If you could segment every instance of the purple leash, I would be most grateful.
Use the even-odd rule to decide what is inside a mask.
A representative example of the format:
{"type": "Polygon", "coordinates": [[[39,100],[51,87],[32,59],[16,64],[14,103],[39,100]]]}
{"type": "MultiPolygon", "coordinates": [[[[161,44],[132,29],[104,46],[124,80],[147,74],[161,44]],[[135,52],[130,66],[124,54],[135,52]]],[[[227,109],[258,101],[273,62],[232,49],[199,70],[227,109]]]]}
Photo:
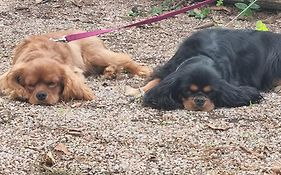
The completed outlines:
{"type": "Polygon", "coordinates": [[[131,24],[116,28],[106,29],[94,30],[94,31],[78,33],[65,36],[62,38],[58,39],[54,39],[54,41],[67,42],[69,42],[85,38],[93,36],[98,36],[107,33],[111,32],[116,31],[127,28],[140,26],[145,24],[149,24],[163,20],[177,15],[188,11],[194,9],[198,8],[211,3],[215,1],[216,0],[207,0],[200,2],[190,6],[184,7],[182,9],[176,10],[169,12],[156,16],[137,22],[131,24]]]}

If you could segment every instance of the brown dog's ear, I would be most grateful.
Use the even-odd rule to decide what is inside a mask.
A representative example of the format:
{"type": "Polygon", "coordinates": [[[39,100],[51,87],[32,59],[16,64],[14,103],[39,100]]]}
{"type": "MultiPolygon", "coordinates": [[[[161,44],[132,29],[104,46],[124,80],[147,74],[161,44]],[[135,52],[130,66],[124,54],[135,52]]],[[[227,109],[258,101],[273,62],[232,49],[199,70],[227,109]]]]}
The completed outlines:
{"type": "Polygon", "coordinates": [[[12,68],[2,75],[0,77],[0,89],[2,94],[8,95],[12,97],[13,98],[20,99],[24,100],[29,98],[29,96],[27,92],[23,86],[24,82],[23,72],[23,68],[17,66],[12,68]]]}
{"type": "Polygon", "coordinates": [[[63,89],[62,96],[63,100],[68,101],[72,99],[83,100],[93,100],[95,97],[94,93],[92,91],[84,82],[83,75],[79,72],[75,72],[68,66],[63,66],[64,73],[63,78],[63,89]]]}

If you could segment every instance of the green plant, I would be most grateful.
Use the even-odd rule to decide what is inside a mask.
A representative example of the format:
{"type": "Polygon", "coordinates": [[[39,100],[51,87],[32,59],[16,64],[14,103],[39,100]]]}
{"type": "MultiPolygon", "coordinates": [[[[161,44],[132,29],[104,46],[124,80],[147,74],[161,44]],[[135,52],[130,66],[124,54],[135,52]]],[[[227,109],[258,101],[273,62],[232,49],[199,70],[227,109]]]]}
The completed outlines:
{"type": "Polygon", "coordinates": [[[166,10],[170,10],[172,8],[172,4],[176,1],[174,0],[164,0],[161,4],[162,7],[166,10]]]}
{"type": "Polygon", "coordinates": [[[164,11],[162,7],[153,6],[151,10],[151,14],[154,15],[158,15],[162,13],[164,11]]]}
{"type": "Polygon", "coordinates": [[[138,7],[140,6],[135,5],[137,6],[131,7],[133,8],[129,11],[128,15],[133,17],[140,16],[144,16],[145,15],[143,11],[138,7]]]}
{"type": "Polygon", "coordinates": [[[188,13],[190,15],[188,16],[193,16],[198,19],[202,19],[206,18],[209,14],[210,13],[210,9],[208,8],[204,8],[200,10],[193,10],[188,13]]]}
{"type": "Polygon", "coordinates": [[[140,16],[141,16],[141,13],[140,12],[131,10],[132,11],[129,11],[128,15],[133,17],[140,16]]]}
{"type": "Polygon", "coordinates": [[[260,6],[258,4],[254,3],[254,0],[244,0],[241,2],[235,3],[235,6],[242,12],[244,12],[240,15],[247,17],[252,15],[254,11],[260,10],[260,6]]]}
{"type": "Polygon", "coordinates": [[[216,2],[216,6],[223,6],[223,0],[217,0],[216,2]]]}
{"type": "MultiPolygon", "coordinates": [[[[164,0],[160,5],[156,6],[152,6],[151,10],[151,14],[154,15],[158,15],[166,11],[168,11],[172,10],[177,9],[184,5],[187,2],[180,0],[164,0]]],[[[210,9],[208,8],[204,8],[200,10],[193,10],[188,13],[190,16],[194,16],[195,18],[202,19],[206,18],[210,12],[210,9]]],[[[223,5],[223,0],[217,0],[217,5],[219,6],[223,5]]]]}
{"type": "Polygon", "coordinates": [[[252,101],[250,99],[249,103],[249,107],[252,107],[253,105],[252,101]]]}
{"type": "Polygon", "coordinates": [[[153,6],[151,9],[152,16],[153,15],[158,15],[164,12],[165,11],[172,10],[173,8],[172,9],[172,4],[173,4],[175,0],[165,0],[159,5],[161,6],[153,6]]]}
{"type": "Polygon", "coordinates": [[[261,31],[269,31],[268,27],[260,20],[256,22],[256,30],[261,31]]]}

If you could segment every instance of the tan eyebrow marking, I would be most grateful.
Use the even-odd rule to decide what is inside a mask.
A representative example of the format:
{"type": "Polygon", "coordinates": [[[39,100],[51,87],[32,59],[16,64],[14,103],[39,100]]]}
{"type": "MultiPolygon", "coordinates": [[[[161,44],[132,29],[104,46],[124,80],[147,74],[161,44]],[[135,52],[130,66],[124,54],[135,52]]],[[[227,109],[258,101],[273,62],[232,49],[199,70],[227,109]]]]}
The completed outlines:
{"type": "Polygon", "coordinates": [[[212,91],[212,87],[209,85],[208,85],[203,88],[203,92],[207,93],[212,91]]]}
{"type": "Polygon", "coordinates": [[[193,84],[191,84],[190,89],[190,90],[194,92],[198,91],[198,89],[199,89],[197,85],[193,84]]]}

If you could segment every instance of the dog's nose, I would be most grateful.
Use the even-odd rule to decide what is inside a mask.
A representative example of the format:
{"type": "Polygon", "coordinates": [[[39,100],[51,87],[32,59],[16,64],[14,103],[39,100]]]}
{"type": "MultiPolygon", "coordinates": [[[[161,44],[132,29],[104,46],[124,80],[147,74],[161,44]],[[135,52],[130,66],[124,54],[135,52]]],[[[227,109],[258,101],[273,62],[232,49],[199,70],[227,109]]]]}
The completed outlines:
{"type": "Polygon", "coordinates": [[[36,98],[40,101],[44,101],[47,97],[47,93],[45,92],[39,92],[36,94],[36,98]]]}
{"type": "Polygon", "coordinates": [[[199,107],[203,107],[203,106],[205,103],[206,99],[203,97],[198,97],[194,99],[195,104],[199,107]]]}

